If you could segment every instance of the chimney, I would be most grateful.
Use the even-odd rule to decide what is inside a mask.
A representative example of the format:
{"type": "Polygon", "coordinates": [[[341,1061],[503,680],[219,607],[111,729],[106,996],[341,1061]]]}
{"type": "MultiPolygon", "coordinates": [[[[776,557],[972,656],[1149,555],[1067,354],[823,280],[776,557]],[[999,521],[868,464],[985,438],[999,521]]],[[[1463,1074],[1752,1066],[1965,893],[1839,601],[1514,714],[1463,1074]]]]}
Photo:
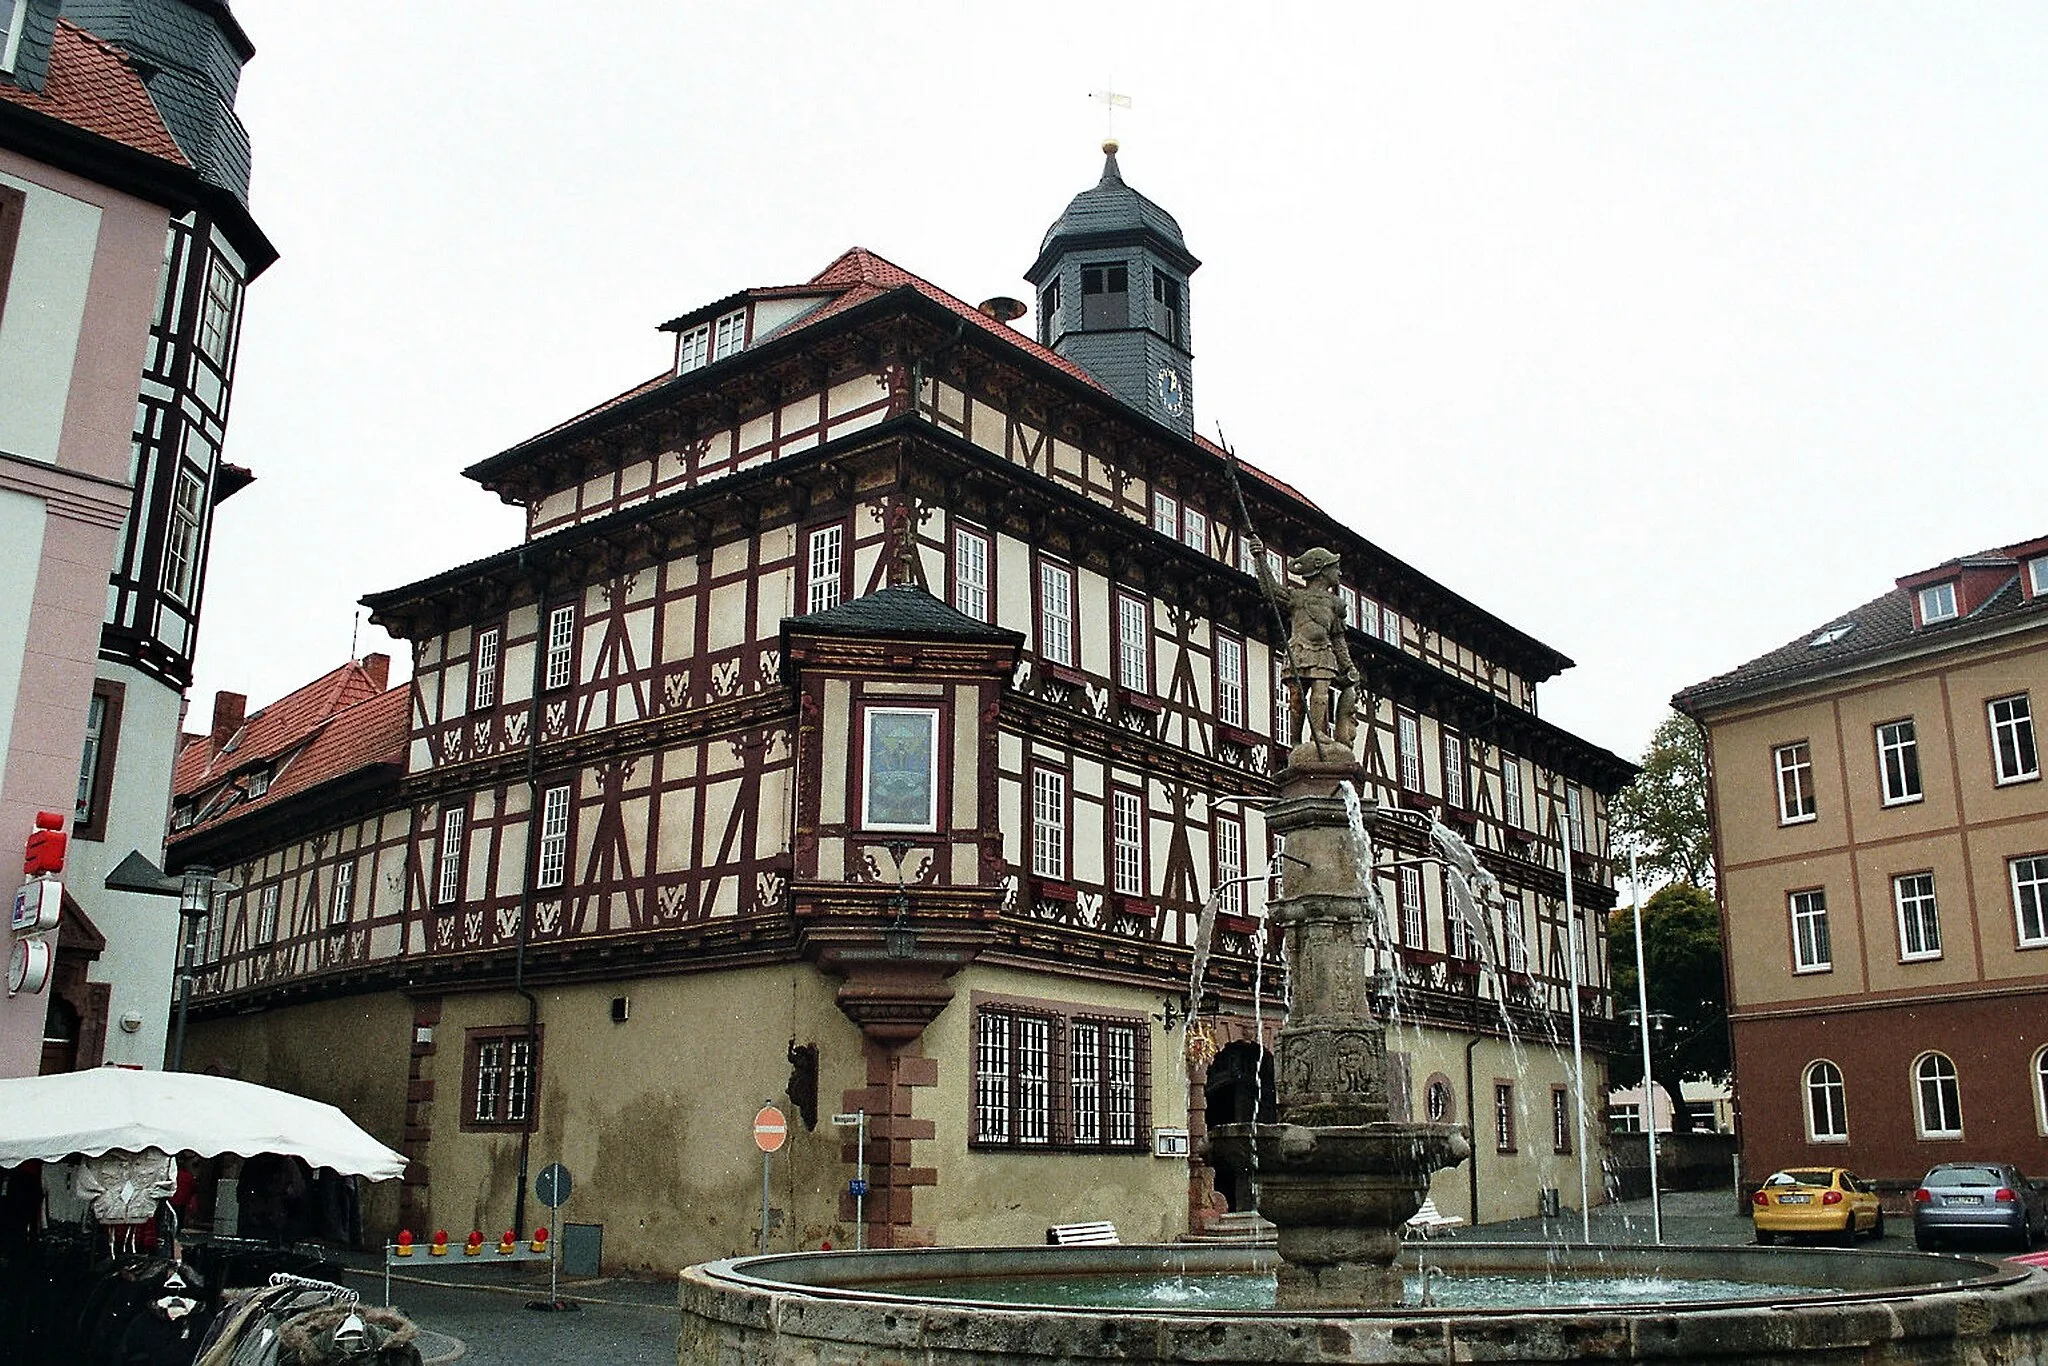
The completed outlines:
{"type": "Polygon", "coordinates": [[[390,664],[389,654],[378,652],[366,655],[359,662],[368,680],[378,695],[387,690],[390,664]]]}
{"type": "Polygon", "coordinates": [[[216,692],[210,740],[216,748],[225,744],[241,727],[245,718],[246,695],[223,691],[216,692]]]}

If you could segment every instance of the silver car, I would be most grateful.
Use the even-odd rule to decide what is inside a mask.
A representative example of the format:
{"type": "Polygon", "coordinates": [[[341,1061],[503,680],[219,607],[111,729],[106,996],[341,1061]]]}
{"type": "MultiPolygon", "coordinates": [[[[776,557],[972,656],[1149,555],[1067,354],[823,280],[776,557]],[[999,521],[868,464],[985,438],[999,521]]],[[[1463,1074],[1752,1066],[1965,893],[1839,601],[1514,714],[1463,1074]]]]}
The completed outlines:
{"type": "Polygon", "coordinates": [[[1912,1197],[1915,1242],[1920,1249],[1931,1249],[1946,1241],[1983,1235],[2025,1250],[2037,1239],[2048,1239],[2048,1191],[2041,1182],[2030,1181],[2012,1164],[1955,1162],[1937,1165],[1928,1172],[1912,1197]]]}

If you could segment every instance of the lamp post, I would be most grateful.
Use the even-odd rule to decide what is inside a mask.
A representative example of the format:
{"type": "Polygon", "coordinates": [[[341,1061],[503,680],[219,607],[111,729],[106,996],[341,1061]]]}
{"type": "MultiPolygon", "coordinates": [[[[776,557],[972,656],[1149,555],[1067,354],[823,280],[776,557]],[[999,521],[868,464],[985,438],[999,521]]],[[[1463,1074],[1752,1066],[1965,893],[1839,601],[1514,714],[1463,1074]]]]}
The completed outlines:
{"type": "MultiPolygon", "coordinates": [[[[1651,1035],[1653,1019],[1648,1007],[1642,917],[1642,906],[1636,852],[1632,849],[1630,853],[1630,877],[1638,989],[1638,1014],[1640,1029],[1642,1072],[1642,1113],[1645,1119],[1654,1242],[1662,1245],[1661,1196],[1659,1185],[1657,1136],[1652,1098],[1651,1056],[1651,1035]]],[[[1683,1103],[1682,1096],[1674,1099],[1679,1104],[1683,1103]]]]}
{"type": "Polygon", "coordinates": [[[168,1070],[182,1071],[184,1045],[192,986],[195,928],[210,923],[214,897],[220,884],[214,869],[206,865],[193,865],[183,870],[179,894],[181,939],[178,1004],[175,1032],[168,1070]]]}

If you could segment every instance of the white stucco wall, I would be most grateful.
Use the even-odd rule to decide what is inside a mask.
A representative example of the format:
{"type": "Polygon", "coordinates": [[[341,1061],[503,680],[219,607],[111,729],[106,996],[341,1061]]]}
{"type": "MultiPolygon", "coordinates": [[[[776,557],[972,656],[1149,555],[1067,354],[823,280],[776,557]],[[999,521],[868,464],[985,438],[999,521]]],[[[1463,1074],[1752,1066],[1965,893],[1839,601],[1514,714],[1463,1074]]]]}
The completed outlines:
{"type": "Polygon", "coordinates": [[[100,207],[0,171],[0,183],[25,192],[26,200],[0,333],[0,451],[49,463],[56,462],[103,216],[100,207]]]}

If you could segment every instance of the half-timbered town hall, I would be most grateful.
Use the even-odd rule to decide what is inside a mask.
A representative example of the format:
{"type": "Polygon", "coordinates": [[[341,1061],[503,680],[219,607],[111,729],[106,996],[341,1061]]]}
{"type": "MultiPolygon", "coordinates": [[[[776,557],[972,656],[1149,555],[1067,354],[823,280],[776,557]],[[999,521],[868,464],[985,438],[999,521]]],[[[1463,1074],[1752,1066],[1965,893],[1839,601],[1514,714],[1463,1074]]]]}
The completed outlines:
{"type": "Polygon", "coordinates": [[[382,658],[355,661],[252,715],[230,696],[179,759],[173,861],[216,866],[229,884],[200,942],[188,1061],[334,1099],[415,1160],[403,1191],[369,1195],[371,1231],[532,1224],[531,1174],[561,1161],[577,1183],[559,1217],[619,1268],[664,1268],[756,1247],[764,1230],[753,1114],[767,1100],[789,1113],[790,1140],[770,1163],[769,1247],[1042,1241],[1050,1224],[1109,1219],[1126,1240],[1171,1239],[1249,1207],[1248,1176],[1200,1160],[1205,1125],[1252,1117],[1288,984],[1260,920],[1277,858],[1259,813],[1292,737],[1252,534],[1273,564],[1317,544],[1339,553],[1367,786],[1382,808],[1380,1003],[1391,1013],[1396,1105],[1474,1128],[1474,1161],[1437,1177],[1436,1204],[1476,1221],[1532,1214],[1545,1187],[1576,1191],[1579,1153],[1600,1139],[1569,1079],[1569,1008],[1582,1004],[1602,1096],[1606,799],[1633,772],[1625,762],[1539,718],[1536,689],[1571,661],[1387,553],[1283,481],[1284,451],[1241,466],[1193,429],[1192,256],[1173,217],[1126,185],[1111,147],[1100,178],[1055,221],[1028,271],[1037,317],[1011,299],[972,306],[866,250],[851,249],[800,284],[746,289],[673,318],[674,363],[646,382],[466,471],[527,519],[521,544],[365,601],[413,653],[411,681],[389,688],[382,658]],[[1507,893],[1483,934],[1449,912],[1429,818],[1459,830],[1507,893]],[[1188,999],[1198,924],[1213,900],[1214,948],[1198,1000],[1188,999]]]}

